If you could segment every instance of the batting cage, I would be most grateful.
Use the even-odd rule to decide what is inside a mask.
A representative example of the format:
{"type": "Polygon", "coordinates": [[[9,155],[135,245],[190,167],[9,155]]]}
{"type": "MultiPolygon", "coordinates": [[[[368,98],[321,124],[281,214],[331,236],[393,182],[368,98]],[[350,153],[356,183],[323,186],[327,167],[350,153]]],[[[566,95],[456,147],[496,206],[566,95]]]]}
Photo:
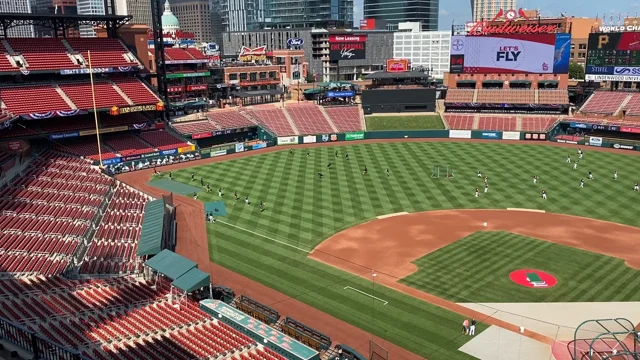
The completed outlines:
{"type": "Polygon", "coordinates": [[[431,177],[434,178],[441,178],[439,177],[448,178],[454,178],[453,167],[448,165],[437,165],[432,167],[432,173],[431,177]]]}
{"type": "Polygon", "coordinates": [[[574,340],[568,343],[567,347],[572,360],[604,360],[608,359],[617,360],[640,360],[640,354],[639,338],[640,332],[636,331],[632,322],[625,318],[616,318],[614,319],[598,319],[585,321],[578,326],[574,333],[574,340]]]}
{"type": "Polygon", "coordinates": [[[369,345],[369,359],[372,360],[388,360],[388,351],[380,345],[376,343],[372,340],[370,340],[369,345]]]}

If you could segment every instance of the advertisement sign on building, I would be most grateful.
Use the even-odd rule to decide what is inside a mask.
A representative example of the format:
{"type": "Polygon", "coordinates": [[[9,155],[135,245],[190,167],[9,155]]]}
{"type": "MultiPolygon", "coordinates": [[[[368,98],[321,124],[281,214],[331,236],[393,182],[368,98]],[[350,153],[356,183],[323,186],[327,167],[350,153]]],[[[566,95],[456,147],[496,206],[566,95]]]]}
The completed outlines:
{"type": "MultiPolygon", "coordinates": [[[[125,107],[119,107],[115,106],[111,107],[109,113],[113,116],[125,114],[130,113],[148,111],[164,111],[164,103],[160,102],[156,104],[142,105],[137,105],[125,107]]],[[[103,132],[105,131],[100,131],[103,132]]]]}
{"type": "Polygon", "coordinates": [[[314,135],[303,136],[303,143],[305,144],[312,143],[316,143],[316,136],[314,135]]]}
{"type": "Polygon", "coordinates": [[[504,140],[520,140],[520,132],[513,132],[505,131],[504,133],[503,131],[502,138],[504,140]]]}
{"type": "Polygon", "coordinates": [[[304,44],[304,40],[301,38],[289,38],[287,41],[287,46],[290,47],[300,47],[304,44]]]}
{"type": "Polygon", "coordinates": [[[482,132],[481,137],[483,139],[490,139],[497,140],[501,139],[500,133],[498,132],[482,132]]]}
{"type": "Polygon", "coordinates": [[[603,140],[601,137],[590,137],[589,141],[589,145],[594,146],[598,146],[598,147],[602,146],[603,140]]]}
{"type": "Polygon", "coordinates": [[[376,23],[375,19],[361,19],[359,23],[359,26],[360,30],[375,30],[376,28],[376,23]]]}
{"type": "Polygon", "coordinates": [[[640,81],[640,48],[639,33],[635,32],[625,32],[621,33],[593,33],[589,34],[587,55],[585,71],[585,78],[588,80],[603,81],[640,81]]]}
{"type": "Polygon", "coordinates": [[[342,35],[329,35],[329,55],[330,61],[349,60],[361,60],[366,58],[366,45],[367,35],[355,35],[346,34],[342,35]]]}
{"type": "Polygon", "coordinates": [[[244,147],[244,143],[238,143],[236,144],[235,145],[235,151],[236,153],[240,152],[244,152],[245,148],[244,147]]]}
{"type": "Polygon", "coordinates": [[[473,36],[500,34],[541,34],[556,33],[558,29],[558,24],[547,24],[520,22],[517,20],[530,20],[521,7],[517,12],[514,10],[508,10],[505,12],[502,8],[491,21],[481,21],[466,24],[468,35],[473,36]],[[504,21],[501,23],[495,23],[500,21],[504,21]]]}
{"type": "Polygon", "coordinates": [[[326,96],[327,98],[342,97],[353,97],[355,96],[355,92],[353,91],[328,91],[326,92],[326,96]]]}
{"type": "Polygon", "coordinates": [[[407,59],[387,59],[386,64],[386,71],[389,72],[404,72],[409,71],[409,60],[407,59]]]}
{"type": "Polygon", "coordinates": [[[187,85],[187,91],[208,90],[208,85],[206,84],[197,84],[195,85],[187,85]]]}
{"type": "Polygon", "coordinates": [[[451,73],[509,73],[564,74],[568,73],[571,45],[571,34],[520,34],[516,35],[463,36],[452,36],[450,53],[451,57],[451,73]]]}
{"type": "Polygon", "coordinates": [[[287,137],[278,137],[277,140],[278,145],[293,145],[298,144],[298,136],[289,136],[287,137]]]}
{"type": "Polygon", "coordinates": [[[243,46],[238,56],[238,60],[242,62],[246,62],[265,61],[266,59],[266,46],[263,46],[255,48],[250,48],[243,46]]]}
{"type": "Polygon", "coordinates": [[[452,138],[459,138],[470,139],[471,137],[471,130],[450,130],[449,133],[449,137],[452,138]]]}
{"type": "Polygon", "coordinates": [[[205,132],[203,133],[199,133],[193,134],[192,133],[191,138],[195,140],[198,139],[208,138],[213,136],[214,135],[210,132],[205,132]]]}

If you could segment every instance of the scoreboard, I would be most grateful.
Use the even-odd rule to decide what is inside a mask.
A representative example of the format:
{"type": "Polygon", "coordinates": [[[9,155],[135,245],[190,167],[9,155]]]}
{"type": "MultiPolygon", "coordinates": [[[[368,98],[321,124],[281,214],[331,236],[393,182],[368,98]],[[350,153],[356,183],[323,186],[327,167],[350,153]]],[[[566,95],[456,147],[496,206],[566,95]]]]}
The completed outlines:
{"type": "Polygon", "coordinates": [[[591,33],[588,40],[588,47],[585,72],[587,80],[631,81],[640,81],[640,32],[625,32],[621,33],[591,33]]]}

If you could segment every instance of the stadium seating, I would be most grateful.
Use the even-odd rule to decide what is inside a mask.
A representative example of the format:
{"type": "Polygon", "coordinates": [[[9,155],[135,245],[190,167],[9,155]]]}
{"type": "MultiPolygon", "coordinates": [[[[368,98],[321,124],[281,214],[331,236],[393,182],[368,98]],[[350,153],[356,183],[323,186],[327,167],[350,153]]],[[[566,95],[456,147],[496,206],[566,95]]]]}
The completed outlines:
{"type": "Polygon", "coordinates": [[[219,126],[207,120],[200,120],[200,121],[173,123],[172,126],[175,130],[184,135],[190,135],[200,133],[210,132],[214,131],[221,130],[219,126]]]}
{"type": "Polygon", "coordinates": [[[170,61],[172,60],[176,61],[183,60],[192,60],[194,59],[185,49],[181,48],[165,48],[165,54],[166,60],[170,61]]]}
{"type": "Polygon", "coordinates": [[[640,114],[640,94],[638,93],[633,93],[625,106],[626,114],[628,115],[635,116],[639,116],[640,114]]]}
{"type": "Polygon", "coordinates": [[[50,84],[37,84],[35,85],[27,85],[0,87],[0,98],[6,106],[7,110],[16,115],[30,114],[35,113],[47,113],[51,111],[64,110],[70,110],[72,109],[50,84]]]}
{"type": "MultiPolygon", "coordinates": [[[[63,153],[84,157],[95,161],[99,160],[98,146],[95,137],[87,137],[85,138],[76,139],[64,142],[64,144],[60,143],[54,146],[54,149],[63,153]]],[[[103,144],[101,144],[102,159],[109,159],[117,157],[117,156],[113,150],[108,148],[103,144]]]]}
{"type": "Polygon", "coordinates": [[[448,89],[445,101],[452,103],[474,103],[474,95],[475,89],[448,89]]]}
{"type": "Polygon", "coordinates": [[[620,107],[625,100],[631,94],[624,92],[595,91],[590,97],[580,110],[581,113],[588,113],[606,115],[613,115],[620,107]]]}
{"type": "Polygon", "coordinates": [[[104,143],[115,150],[123,156],[129,156],[153,152],[153,147],[150,146],[138,137],[133,134],[112,134],[104,137],[103,138],[104,143]]]}
{"type": "Polygon", "coordinates": [[[540,132],[548,131],[554,123],[558,120],[558,116],[522,116],[521,125],[521,131],[525,131],[540,132]]]}
{"type": "Polygon", "coordinates": [[[7,41],[13,50],[17,53],[21,54],[27,63],[26,68],[31,71],[42,70],[72,69],[81,67],[71,59],[66,48],[59,38],[8,38],[7,41]]]}
{"type": "Polygon", "coordinates": [[[116,67],[137,66],[140,64],[136,61],[130,61],[125,54],[129,52],[118,39],[106,38],[67,38],[66,41],[72,49],[78,52],[85,58],[87,68],[89,61],[88,52],[91,51],[91,63],[92,67],[116,67]]]}
{"type": "Polygon", "coordinates": [[[202,53],[202,52],[195,48],[187,48],[186,51],[187,52],[195,59],[203,60],[208,58],[202,53]]]}
{"type": "Polygon", "coordinates": [[[333,107],[325,108],[325,112],[333,122],[339,132],[345,132],[358,131],[363,130],[363,121],[360,110],[357,106],[352,106],[348,107],[333,107]]]}
{"type": "Polygon", "coordinates": [[[317,105],[297,105],[293,104],[287,106],[285,110],[290,116],[299,132],[302,135],[330,133],[335,132],[317,105]]]}
{"type": "Polygon", "coordinates": [[[489,115],[487,116],[480,116],[478,123],[477,130],[507,131],[515,131],[517,126],[517,121],[516,117],[512,116],[503,116],[497,115],[495,116],[489,115]]]}
{"type": "Polygon", "coordinates": [[[0,72],[14,72],[20,70],[12,64],[7,57],[8,56],[4,53],[6,52],[0,48],[0,52],[2,53],[2,56],[0,56],[0,72]]]}
{"type": "MultiPolygon", "coordinates": [[[[207,114],[209,121],[215,125],[217,125],[218,129],[233,129],[249,127],[255,126],[256,124],[236,110],[223,110],[211,112],[207,114]]],[[[213,131],[211,130],[204,130],[207,131],[213,131]]]]}
{"type": "Polygon", "coordinates": [[[146,87],[140,80],[133,78],[113,78],[112,81],[136,104],[153,104],[157,103],[161,100],[146,87]]]}
{"type": "Polygon", "coordinates": [[[511,104],[531,104],[535,103],[535,94],[534,90],[503,89],[499,89],[495,90],[491,89],[479,89],[476,102],[479,103],[488,103],[511,104]]]}
{"type": "Polygon", "coordinates": [[[247,109],[247,112],[254,117],[269,130],[278,136],[291,135],[295,135],[296,133],[291,126],[287,119],[283,110],[272,106],[267,107],[255,107],[251,109],[247,109]]]}
{"type": "Polygon", "coordinates": [[[473,129],[473,126],[475,115],[459,114],[444,114],[444,120],[446,123],[448,128],[454,130],[468,130],[473,129]]]}
{"type": "Polygon", "coordinates": [[[568,104],[569,102],[568,91],[565,89],[538,89],[538,104],[568,104]]]}
{"type": "MultiPolygon", "coordinates": [[[[58,85],[79,109],[93,109],[93,100],[90,82],[83,81],[81,82],[76,82],[58,83],[58,85]]],[[[96,108],[109,108],[113,106],[128,106],[129,104],[115,89],[110,83],[103,81],[94,81],[96,108]]]]}
{"type": "Polygon", "coordinates": [[[156,148],[160,150],[164,150],[176,148],[190,146],[183,139],[175,137],[170,133],[166,131],[162,130],[158,130],[154,131],[150,131],[142,132],[139,136],[147,142],[152,145],[156,148]]]}

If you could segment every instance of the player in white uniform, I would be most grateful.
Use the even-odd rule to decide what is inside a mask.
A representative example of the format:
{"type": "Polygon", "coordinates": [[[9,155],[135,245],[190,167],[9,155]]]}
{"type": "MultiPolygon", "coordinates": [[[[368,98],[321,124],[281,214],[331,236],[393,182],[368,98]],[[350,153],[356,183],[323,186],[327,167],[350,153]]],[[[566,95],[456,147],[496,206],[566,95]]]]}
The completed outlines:
{"type": "Polygon", "coordinates": [[[574,162],[573,169],[576,170],[577,168],[578,162],[576,162],[578,161],[574,162]]]}
{"type": "Polygon", "coordinates": [[[584,179],[581,179],[580,182],[580,188],[584,188],[584,179]]]}
{"type": "Polygon", "coordinates": [[[489,186],[487,182],[485,182],[484,191],[484,193],[487,193],[488,191],[489,186]]]}
{"type": "Polygon", "coordinates": [[[616,171],[614,171],[613,178],[615,180],[617,180],[618,176],[618,172],[616,171]]]}
{"type": "Polygon", "coordinates": [[[542,190],[541,197],[542,195],[542,199],[546,200],[547,198],[547,194],[546,190],[542,190]]]}
{"type": "Polygon", "coordinates": [[[479,197],[479,190],[477,187],[475,190],[475,197],[479,197]]]}
{"type": "Polygon", "coordinates": [[[591,171],[590,172],[589,170],[588,175],[589,180],[593,180],[594,178],[591,171]]]}
{"type": "Polygon", "coordinates": [[[582,160],[583,158],[583,151],[580,149],[578,149],[579,160],[582,160]]]}
{"type": "Polygon", "coordinates": [[[477,177],[481,178],[482,176],[482,175],[481,171],[477,171],[477,177]]]}
{"type": "Polygon", "coordinates": [[[539,176],[535,175],[533,177],[533,184],[537,184],[538,177],[539,176]]]}
{"type": "Polygon", "coordinates": [[[637,181],[634,186],[634,191],[640,191],[640,189],[637,181]]]}
{"type": "Polygon", "coordinates": [[[570,155],[568,155],[566,161],[566,163],[571,163],[571,159],[570,155]]]}

